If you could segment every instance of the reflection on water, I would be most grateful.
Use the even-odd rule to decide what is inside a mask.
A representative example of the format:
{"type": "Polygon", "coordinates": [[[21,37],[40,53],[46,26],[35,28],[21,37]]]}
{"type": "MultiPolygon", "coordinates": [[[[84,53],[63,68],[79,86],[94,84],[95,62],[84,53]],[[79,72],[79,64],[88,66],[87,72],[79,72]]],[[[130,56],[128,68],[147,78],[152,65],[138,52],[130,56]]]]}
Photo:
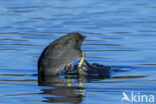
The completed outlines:
{"type": "Polygon", "coordinates": [[[147,1],[147,0],[138,1],[120,0],[89,0],[57,0],[53,1],[35,0],[31,1],[25,0],[20,1],[18,0],[1,0],[0,3],[0,58],[0,103],[5,104],[33,104],[59,103],[82,103],[97,104],[95,103],[104,104],[112,104],[116,103],[120,104],[125,102],[121,102],[122,92],[139,92],[145,94],[152,94],[156,96],[155,87],[156,89],[156,55],[155,57],[156,49],[156,33],[155,29],[156,25],[156,12],[155,14],[156,6],[156,1],[154,0],[147,1]],[[87,57],[86,60],[90,63],[97,63],[108,66],[112,68],[111,78],[98,78],[94,77],[90,78],[64,75],[64,76],[47,79],[38,86],[37,77],[33,74],[37,74],[37,60],[43,49],[52,41],[70,32],[79,32],[87,37],[83,45],[82,50],[86,52],[87,57]]]}
{"type": "MultiPolygon", "coordinates": [[[[82,103],[83,99],[85,96],[85,89],[84,87],[85,83],[91,83],[93,81],[98,81],[103,79],[110,78],[111,75],[110,71],[111,71],[110,67],[105,67],[102,65],[96,65],[97,69],[93,69],[96,70],[97,70],[101,68],[107,71],[102,71],[103,73],[94,74],[92,73],[88,73],[88,75],[79,75],[73,72],[68,73],[65,71],[61,73],[63,75],[57,76],[47,76],[49,77],[38,76],[38,85],[41,86],[49,86],[53,88],[51,89],[42,89],[43,93],[41,94],[54,95],[51,97],[45,97],[46,100],[44,100],[45,102],[62,103],[82,103]],[[109,69],[109,73],[108,71],[109,69]]],[[[95,67],[95,65],[92,65],[92,68],[95,67]]],[[[90,66],[91,68],[91,65],[90,66]]]]}
{"type": "Polygon", "coordinates": [[[42,94],[52,95],[54,96],[49,97],[45,97],[46,100],[43,101],[47,102],[60,103],[81,103],[84,95],[85,95],[83,87],[84,82],[83,82],[79,79],[75,80],[78,82],[72,82],[72,79],[62,79],[58,77],[47,77],[49,78],[44,78],[44,81],[39,81],[39,85],[44,86],[50,86],[54,88],[48,89],[50,88],[46,89],[42,89],[42,94]],[[75,86],[72,85],[74,83],[79,85],[75,86]]]}

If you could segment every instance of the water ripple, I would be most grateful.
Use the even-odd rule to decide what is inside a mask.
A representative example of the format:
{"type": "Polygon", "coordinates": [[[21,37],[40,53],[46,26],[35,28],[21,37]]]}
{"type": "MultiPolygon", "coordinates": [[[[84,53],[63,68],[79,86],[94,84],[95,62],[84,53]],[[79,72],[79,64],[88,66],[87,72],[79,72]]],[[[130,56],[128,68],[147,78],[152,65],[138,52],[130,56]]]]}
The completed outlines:
{"type": "Polygon", "coordinates": [[[156,1],[154,0],[131,1],[125,0],[121,2],[120,0],[79,0],[55,0],[50,1],[38,0],[30,0],[32,1],[24,0],[21,1],[17,0],[1,0],[0,3],[0,22],[1,20],[0,29],[0,58],[1,56],[0,65],[0,91],[1,103],[13,104],[42,103],[44,104],[49,103],[90,103],[108,104],[121,103],[122,92],[131,93],[131,91],[146,94],[156,94],[155,88],[156,84],[155,72],[156,66],[156,59],[155,55],[156,51],[156,29],[155,31],[156,23],[156,1]],[[50,43],[56,39],[70,32],[79,32],[87,37],[83,44],[82,49],[86,54],[86,60],[90,63],[98,63],[112,68],[112,74],[111,78],[89,78],[66,76],[62,76],[59,78],[51,78],[52,83],[48,82],[50,86],[38,86],[37,80],[37,76],[33,76],[33,74],[37,74],[37,60],[43,49],[50,43]]]}

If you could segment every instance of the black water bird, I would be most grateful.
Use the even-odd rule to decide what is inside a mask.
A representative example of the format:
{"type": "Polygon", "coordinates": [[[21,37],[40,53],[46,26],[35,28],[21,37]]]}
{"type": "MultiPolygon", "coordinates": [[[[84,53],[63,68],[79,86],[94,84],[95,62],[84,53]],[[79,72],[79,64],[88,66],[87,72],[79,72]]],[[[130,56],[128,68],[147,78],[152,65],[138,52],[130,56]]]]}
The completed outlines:
{"type": "Polygon", "coordinates": [[[38,63],[38,77],[44,77],[57,75],[63,68],[74,60],[79,57],[82,57],[82,53],[81,48],[82,43],[86,37],[80,34],[81,33],[73,32],[75,33],[70,33],[56,40],[48,45],[43,51],[39,58],[38,63]]]}

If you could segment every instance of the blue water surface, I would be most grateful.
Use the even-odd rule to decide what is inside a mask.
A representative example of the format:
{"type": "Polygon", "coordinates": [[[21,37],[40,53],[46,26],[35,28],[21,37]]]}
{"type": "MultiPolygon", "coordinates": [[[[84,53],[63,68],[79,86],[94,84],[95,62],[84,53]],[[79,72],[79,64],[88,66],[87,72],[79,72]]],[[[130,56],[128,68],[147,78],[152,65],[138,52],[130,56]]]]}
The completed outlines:
{"type": "MultiPolygon", "coordinates": [[[[156,42],[156,0],[1,0],[0,3],[0,67],[0,104],[28,104],[70,103],[95,104],[111,104],[134,103],[127,101],[122,101],[123,93],[124,92],[130,97],[132,92],[142,95],[152,95],[156,97],[156,42]],[[112,73],[111,78],[100,78],[102,79],[94,78],[90,79],[84,78],[59,78],[55,80],[52,86],[38,86],[37,77],[33,74],[37,74],[37,60],[43,49],[50,43],[56,39],[70,32],[79,32],[87,37],[83,44],[82,49],[86,54],[86,60],[90,63],[97,63],[112,67],[112,73]]],[[[150,103],[149,101],[145,102],[146,101],[138,103],[150,103]]]]}

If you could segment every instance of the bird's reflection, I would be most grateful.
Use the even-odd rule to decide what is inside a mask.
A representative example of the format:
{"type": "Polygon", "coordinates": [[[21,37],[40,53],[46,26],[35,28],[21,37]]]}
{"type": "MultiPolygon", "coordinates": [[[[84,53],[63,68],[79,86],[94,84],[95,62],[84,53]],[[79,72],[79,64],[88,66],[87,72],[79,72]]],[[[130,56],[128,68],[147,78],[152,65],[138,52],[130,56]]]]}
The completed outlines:
{"type": "MultiPolygon", "coordinates": [[[[103,76],[99,75],[99,77],[97,74],[95,75],[94,76],[92,72],[90,76],[89,73],[87,76],[83,75],[73,74],[65,73],[65,74],[57,76],[44,77],[38,76],[38,84],[41,86],[51,86],[52,88],[53,89],[46,88],[48,89],[42,89],[43,93],[44,94],[49,95],[53,95],[50,97],[45,97],[45,98],[44,102],[61,103],[80,103],[82,102],[85,95],[85,88],[84,86],[86,82],[90,82],[92,81],[99,80],[107,78],[109,78],[108,74],[107,72],[107,76],[103,76]]],[[[104,66],[100,66],[101,68],[104,66]]]]}
{"type": "Polygon", "coordinates": [[[78,79],[69,79],[71,78],[65,79],[59,77],[61,76],[50,76],[52,77],[47,77],[45,78],[44,76],[44,79],[40,79],[38,80],[38,84],[41,86],[50,86],[54,88],[50,89],[42,89],[43,93],[43,94],[54,95],[51,97],[44,97],[47,99],[43,101],[48,102],[59,103],[63,102],[61,103],[81,103],[82,101],[82,99],[85,93],[84,92],[84,87],[83,89],[84,84],[85,83],[78,79]]]}

